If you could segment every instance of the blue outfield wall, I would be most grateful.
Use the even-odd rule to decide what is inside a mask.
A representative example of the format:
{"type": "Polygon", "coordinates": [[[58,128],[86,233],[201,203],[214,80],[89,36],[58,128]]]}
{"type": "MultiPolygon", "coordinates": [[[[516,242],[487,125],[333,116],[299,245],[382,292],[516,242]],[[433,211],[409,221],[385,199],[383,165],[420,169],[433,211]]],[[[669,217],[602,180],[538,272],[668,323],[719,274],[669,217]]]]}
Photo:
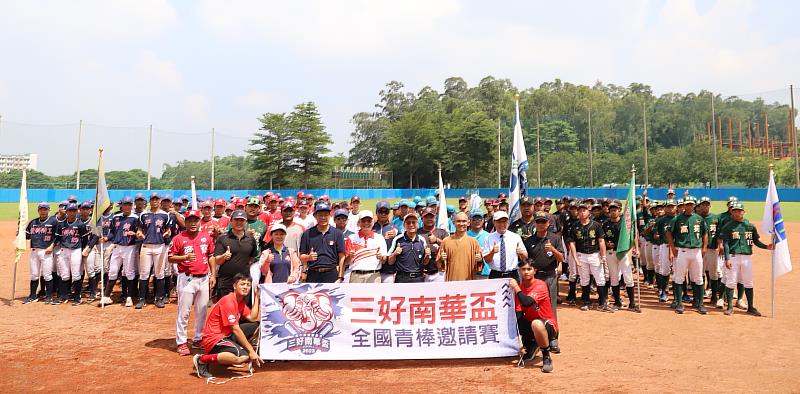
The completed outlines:
{"type": "MultiPolygon", "coordinates": [[[[380,199],[393,200],[418,196],[424,197],[435,194],[435,189],[310,189],[304,191],[318,196],[326,194],[333,200],[348,200],[356,194],[363,199],[380,199]]],[[[621,199],[626,198],[627,188],[533,188],[528,190],[529,195],[555,198],[567,195],[577,197],[603,197],[621,199]]],[[[713,200],[726,200],[730,196],[736,196],[743,201],[764,201],[766,196],[766,188],[726,188],[722,189],[687,189],[695,197],[707,196],[713,200]]],[[[28,189],[28,200],[32,202],[43,201],[53,202],[64,200],[70,195],[74,195],[81,201],[95,198],[95,189],[28,189]]],[[[501,192],[508,193],[508,189],[485,188],[481,189],[445,189],[446,197],[457,197],[476,192],[483,198],[494,198],[501,192]]],[[[198,190],[197,194],[202,198],[212,197],[216,198],[221,197],[227,199],[233,194],[240,196],[264,194],[265,190],[220,190],[214,191],[198,190]]],[[[800,201],[800,189],[790,188],[779,188],[778,193],[781,201],[800,201]]],[[[136,190],[110,190],[109,194],[114,202],[125,196],[133,196],[137,193],[148,195],[154,191],[136,190]]],[[[19,189],[0,189],[0,202],[19,202],[19,189]]],[[[648,194],[652,199],[666,199],[666,188],[648,189],[648,194]]],[[[190,190],[155,190],[160,193],[169,193],[177,198],[184,194],[190,195],[190,190]]],[[[279,190],[283,196],[295,195],[298,190],[279,190]]],[[[680,197],[685,189],[675,189],[680,197]]],[[[641,189],[637,189],[637,194],[641,194],[641,189]]]]}

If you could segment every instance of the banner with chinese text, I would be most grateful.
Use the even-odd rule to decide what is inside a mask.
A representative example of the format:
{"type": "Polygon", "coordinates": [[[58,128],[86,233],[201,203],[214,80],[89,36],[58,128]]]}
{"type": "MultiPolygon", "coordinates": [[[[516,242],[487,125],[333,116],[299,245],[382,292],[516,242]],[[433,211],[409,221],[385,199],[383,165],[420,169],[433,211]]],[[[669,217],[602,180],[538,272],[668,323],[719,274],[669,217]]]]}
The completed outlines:
{"type": "Polygon", "coordinates": [[[261,336],[259,353],[263,360],[329,360],[474,358],[516,356],[519,350],[513,292],[505,279],[475,281],[399,284],[260,284],[261,306],[261,336]]]}

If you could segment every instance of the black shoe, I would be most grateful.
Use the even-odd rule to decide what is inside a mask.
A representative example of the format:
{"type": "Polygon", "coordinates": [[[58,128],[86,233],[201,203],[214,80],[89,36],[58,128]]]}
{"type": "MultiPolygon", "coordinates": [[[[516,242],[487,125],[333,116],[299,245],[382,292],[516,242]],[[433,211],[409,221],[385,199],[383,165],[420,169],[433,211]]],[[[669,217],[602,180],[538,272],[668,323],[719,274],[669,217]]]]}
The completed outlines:
{"type": "Polygon", "coordinates": [[[135,305],[135,309],[142,309],[144,305],[144,301],[143,299],[139,299],[135,305]]]}
{"type": "Polygon", "coordinates": [[[213,376],[208,369],[208,365],[200,362],[201,355],[196,353],[193,357],[193,363],[195,367],[196,371],[198,377],[203,378],[212,378],[213,376]]]}
{"type": "Polygon", "coordinates": [[[36,296],[32,297],[29,297],[25,298],[22,302],[22,304],[26,304],[38,302],[38,297],[34,297],[36,296]]]}
{"type": "Polygon", "coordinates": [[[731,306],[729,306],[724,312],[725,315],[728,316],[732,315],[734,312],[733,307],[731,306]]]}
{"type": "Polygon", "coordinates": [[[684,312],[684,307],[682,303],[678,303],[678,305],[675,309],[675,313],[679,314],[683,314],[684,312]]]}
{"type": "Polygon", "coordinates": [[[560,354],[560,349],[558,346],[558,340],[556,339],[552,339],[549,344],[550,350],[551,353],[560,354]]]}
{"type": "Polygon", "coordinates": [[[750,315],[759,317],[763,315],[755,308],[753,307],[750,308],[749,307],[746,313],[750,315]]]}
{"type": "Polygon", "coordinates": [[[73,299],[72,306],[78,306],[82,304],[82,302],[80,298],[73,299]]]}
{"type": "Polygon", "coordinates": [[[163,298],[157,298],[155,302],[155,306],[158,308],[163,308],[165,307],[164,300],[163,298]]]}
{"type": "Polygon", "coordinates": [[[90,293],[88,297],[88,302],[92,302],[96,301],[97,298],[95,293],[90,293]]]}
{"type": "Polygon", "coordinates": [[[53,298],[52,302],[49,304],[54,305],[60,305],[62,302],[63,301],[59,298],[53,298]]]}
{"type": "Polygon", "coordinates": [[[563,303],[561,302],[563,302],[561,297],[559,296],[558,295],[556,302],[559,305],[563,303]]]}
{"type": "Polygon", "coordinates": [[[552,361],[550,356],[549,355],[545,357],[544,356],[542,363],[542,372],[547,373],[549,373],[553,371],[553,366],[552,361]]]}
{"type": "Polygon", "coordinates": [[[571,306],[575,306],[576,304],[576,300],[574,299],[568,299],[567,301],[567,305],[571,306]]]}
{"type": "Polygon", "coordinates": [[[700,304],[697,308],[698,313],[702,315],[706,315],[707,313],[707,309],[703,306],[705,305],[700,304]]]}
{"type": "Polygon", "coordinates": [[[536,352],[534,351],[530,351],[526,350],[526,353],[522,356],[522,360],[525,361],[529,361],[534,359],[536,352]]]}

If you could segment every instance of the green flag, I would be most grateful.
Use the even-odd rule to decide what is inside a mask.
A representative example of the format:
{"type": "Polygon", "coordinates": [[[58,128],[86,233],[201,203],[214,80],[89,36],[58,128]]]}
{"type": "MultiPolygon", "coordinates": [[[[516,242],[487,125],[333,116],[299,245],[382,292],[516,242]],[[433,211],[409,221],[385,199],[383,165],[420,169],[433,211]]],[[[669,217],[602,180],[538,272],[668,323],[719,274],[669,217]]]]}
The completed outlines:
{"type": "Polygon", "coordinates": [[[625,204],[624,211],[623,222],[620,228],[619,240],[616,248],[617,256],[620,258],[631,249],[635,242],[636,216],[635,191],[635,174],[632,172],[627,198],[625,204]]]}

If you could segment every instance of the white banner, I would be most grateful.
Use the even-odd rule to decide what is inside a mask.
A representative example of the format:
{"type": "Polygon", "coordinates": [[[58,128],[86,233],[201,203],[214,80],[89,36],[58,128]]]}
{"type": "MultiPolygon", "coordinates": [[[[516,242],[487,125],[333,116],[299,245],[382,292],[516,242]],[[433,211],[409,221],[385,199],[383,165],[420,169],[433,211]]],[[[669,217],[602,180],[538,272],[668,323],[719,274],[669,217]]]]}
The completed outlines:
{"type": "Polygon", "coordinates": [[[513,292],[505,279],[475,281],[414,283],[408,284],[261,284],[261,335],[259,354],[263,360],[336,360],[476,358],[517,356],[519,348],[513,292]]]}

